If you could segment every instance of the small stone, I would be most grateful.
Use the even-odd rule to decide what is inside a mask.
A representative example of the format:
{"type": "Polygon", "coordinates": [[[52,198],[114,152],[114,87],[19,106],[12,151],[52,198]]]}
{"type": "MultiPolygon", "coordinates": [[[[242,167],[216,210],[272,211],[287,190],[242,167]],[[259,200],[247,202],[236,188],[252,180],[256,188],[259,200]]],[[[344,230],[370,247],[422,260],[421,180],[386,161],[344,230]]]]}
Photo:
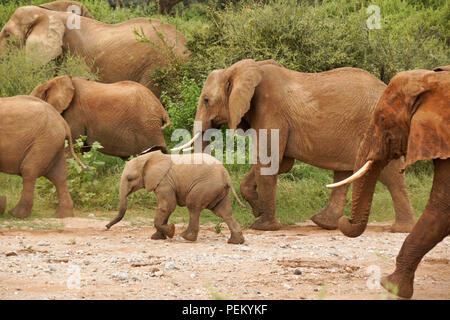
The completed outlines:
{"type": "Polygon", "coordinates": [[[91,213],[87,216],[90,217],[95,217],[95,215],[91,213]]]}
{"type": "Polygon", "coordinates": [[[243,246],[239,249],[242,251],[247,252],[251,250],[250,247],[246,246],[243,246]]]}
{"type": "Polygon", "coordinates": [[[198,277],[195,273],[191,273],[190,276],[191,279],[197,279],[198,277]]]}
{"type": "Polygon", "coordinates": [[[165,269],[172,270],[176,269],[175,268],[175,262],[173,261],[168,261],[167,263],[166,261],[165,268],[165,269]]]}
{"type": "Polygon", "coordinates": [[[127,273],[123,272],[124,273],[119,273],[117,276],[118,279],[122,281],[128,281],[129,278],[127,273]]]}
{"type": "Polygon", "coordinates": [[[290,246],[288,244],[284,243],[280,243],[279,246],[281,248],[287,248],[290,246]]]}
{"type": "Polygon", "coordinates": [[[163,275],[163,271],[161,270],[157,271],[153,274],[156,276],[162,276],[163,275]]]}
{"type": "Polygon", "coordinates": [[[299,269],[295,269],[294,272],[295,275],[302,275],[302,271],[299,269]]]}
{"type": "Polygon", "coordinates": [[[53,272],[57,270],[54,266],[50,265],[48,266],[49,270],[49,271],[53,272]]]}
{"type": "Polygon", "coordinates": [[[50,243],[43,241],[44,242],[40,242],[39,241],[38,246],[50,246],[50,243]]]}

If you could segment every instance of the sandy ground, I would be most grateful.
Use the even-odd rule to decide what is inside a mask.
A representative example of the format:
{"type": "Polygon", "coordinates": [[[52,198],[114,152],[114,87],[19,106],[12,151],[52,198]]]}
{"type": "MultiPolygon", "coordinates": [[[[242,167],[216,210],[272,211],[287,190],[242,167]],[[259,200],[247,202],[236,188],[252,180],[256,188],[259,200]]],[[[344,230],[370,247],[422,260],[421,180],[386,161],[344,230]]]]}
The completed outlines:
{"type": "MultiPolygon", "coordinates": [[[[178,225],[175,237],[169,240],[150,240],[153,227],[132,227],[124,221],[108,231],[104,230],[105,220],[82,218],[68,218],[63,220],[63,228],[48,230],[0,230],[0,299],[213,299],[219,297],[229,299],[390,299],[395,298],[377,286],[379,276],[393,271],[397,254],[407,234],[388,233],[390,223],[371,223],[363,235],[355,239],[346,238],[338,231],[326,231],[317,227],[310,221],[274,232],[264,232],[245,230],[246,243],[242,245],[231,245],[226,243],[229,233],[227,229],[216,235],[213,226],[202,226],[198,240],[193,243],[186,241],[179,236],[185,225],[178,225]]],[[[447,238],[426,255],[416,273],[414,299],[450,299],[450,271],[449,258],[450,238],[447,238]]]]}

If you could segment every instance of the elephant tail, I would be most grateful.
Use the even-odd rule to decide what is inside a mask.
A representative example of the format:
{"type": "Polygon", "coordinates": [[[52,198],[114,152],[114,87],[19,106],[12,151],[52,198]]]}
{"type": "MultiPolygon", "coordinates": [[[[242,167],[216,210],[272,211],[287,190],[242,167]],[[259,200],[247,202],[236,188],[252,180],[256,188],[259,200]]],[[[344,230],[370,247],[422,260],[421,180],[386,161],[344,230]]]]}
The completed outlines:
{"type": "MultiPolygon", "coordinates": [[[[228,173],[229,172],[225,172],[227,173],[228,177],[228,185],[230,188],[235,198],[240,205],[241,207],[246,208],[246,205],[242,203],[235,190],[233,186],[233,184],[231,178],[228,173]]],[[[224,170],[226,171],[226,169],[224,170]]]]}
{"type": "Polygon", "coordinates": [[[66,131],[66,138],[68,141],[69,148],[71,155],[82,168],[82,169],[86,171],[90,169],[83,163],[81,161],[76,154],[73,147],[71,131],[69,126],[65,120],[64,119],[64,124],[66,131]]]}

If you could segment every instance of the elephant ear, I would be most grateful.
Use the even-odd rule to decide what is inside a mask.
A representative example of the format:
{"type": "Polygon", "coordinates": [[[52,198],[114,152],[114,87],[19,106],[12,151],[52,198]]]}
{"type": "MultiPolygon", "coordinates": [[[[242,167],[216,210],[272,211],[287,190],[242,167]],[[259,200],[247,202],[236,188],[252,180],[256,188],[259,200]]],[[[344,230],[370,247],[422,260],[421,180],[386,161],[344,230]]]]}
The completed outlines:
{"type": "Polygon", "coordinates": [[[47,63],[62,54],[63,38],[65,31],[65,26],[54,14],[40,11],[38,14],[32,13],[35,20],[30,26],[28,33],[28,37],[25,40],[25,44],[26,52],[36,57],[43,64],[47,63]]]}
{"type": "Polygon", "coordinates": [[[448,66],[444,66],[438,67],[434,69],[433,70],[433,71],[438,72],[446,71],[450,71],[450,65],[446,65],[448,66]]]}
{"type": "Polygon", "coordinates": [[[45,101],[50,104],[60,113],[61,113],[68,108],[73,99],[75,91],[72,80],[72,77],[68,75],[64,75],[55,78],[43,84],[38,86],[34,89],[30,95],[38,98],[45,101]]]}
{"type": "Polygon", "coordinates": [[[145,189],[149,192],[155,190],[158,185],[168,172],[171,167],[171,160],[170,156],[164,154],[160,151],[156,151],[146,155],[148,157],[143,169],[143,173],[145,189]]]}
{"type": "Polygon", "coordinates": [[[241,121],[246,112],[250,109],[251,100],[254,94],[255,89],[262,79],[263,72],[259,65],[254,60],[248,59],[247,60],[243,60],[236,63],[227,69],[228,76],[227,93],[229,92],[228,105],[228,117],[229,121],[228,122],[230,129],[236,129],[241,121]]]}
{"type": "Polygon", "coordinates": [[[415,97],[415,101],[413,108],[409,134],[405,166],[404,168],[420,160],[435,159],[446,159],[450,157],[450,74],[446,73],[430,73],[423,77],[421,88],[421,92],[414,92],[410,98],[411,101],[415,97]]]}

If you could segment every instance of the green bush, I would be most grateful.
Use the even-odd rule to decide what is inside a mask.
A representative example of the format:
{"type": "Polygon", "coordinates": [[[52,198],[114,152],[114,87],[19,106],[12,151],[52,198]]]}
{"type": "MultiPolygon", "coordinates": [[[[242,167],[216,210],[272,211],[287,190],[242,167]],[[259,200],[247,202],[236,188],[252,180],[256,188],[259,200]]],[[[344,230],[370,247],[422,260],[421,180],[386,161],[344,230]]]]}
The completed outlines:
{"type": "Polygon", "coordinates": [[[92,73],[89,67],[83,59],[77,56],[67,55],[64,58],[53,61],[43,66],[35,59],[26,55],[24,50],[21,50],[14,47],[8,47],[5,54],[0,60],[0,97],[6,97],[18,95],[28,95],[36,86],[45,82],[59,75],[69,74],[75,77],[84,77],[93,80],[97,79],[96,75],[92,73]]]}

